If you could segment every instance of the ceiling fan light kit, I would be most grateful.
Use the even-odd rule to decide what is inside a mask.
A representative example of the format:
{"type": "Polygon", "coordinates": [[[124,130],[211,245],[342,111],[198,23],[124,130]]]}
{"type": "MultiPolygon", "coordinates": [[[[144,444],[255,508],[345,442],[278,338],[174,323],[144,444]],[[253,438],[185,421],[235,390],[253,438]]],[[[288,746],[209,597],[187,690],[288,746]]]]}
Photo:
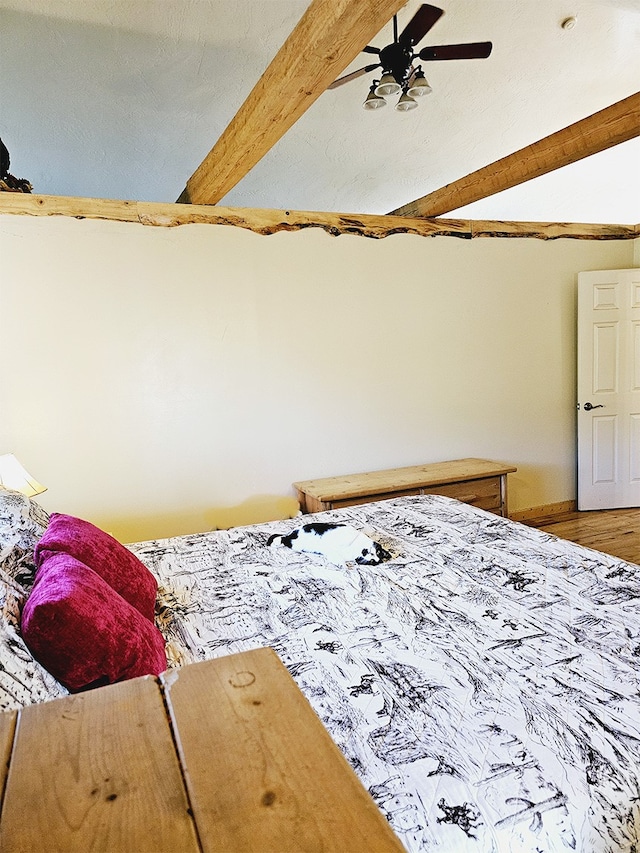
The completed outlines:
{"type": "Polygon", "coordinates": [[[412,110],[419,105],[414,99],[429,94],[432,90],[420,65],[414,65],[414,60],[430,61],[487,58],[492,50],[492,42],[484,42],[436,46],[423,48],[416,54],[413,47],[418,44],[444,13],[442,9],[423,3],[399,36],[396,16],[393,17],[394,41],[381,49],[367,45],[362,52],[379,55],[379,62],[365,66],[334,81],[328,88],[334,89],[375,69],[382,68],[382,78],[373,81],[362,107],[368,110],[375,110],[385,105],[384,97],[402,92],[396,107],[401,112],[412,110]]]}

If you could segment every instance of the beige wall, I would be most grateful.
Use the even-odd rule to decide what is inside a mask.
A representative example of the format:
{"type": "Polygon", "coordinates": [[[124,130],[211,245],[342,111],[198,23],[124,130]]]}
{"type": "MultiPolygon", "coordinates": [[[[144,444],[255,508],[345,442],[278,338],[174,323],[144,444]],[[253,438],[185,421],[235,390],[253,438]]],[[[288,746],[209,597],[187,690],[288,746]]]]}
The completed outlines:
{"type": "Polygon", "coordinates": [[[6,215],[0,218],[0,452],[14,452],[34,475],[50,487],[40,500],[45,507],[87,517],[127,541],[285,515],[292,509],[293,480],[468,456],[485,457],[516,464],[519,472],[510,476],[510,509],[516,510],[575,498],[575,289],[578,270],[634,266],[634,241],[424,238],[400,234],[379,240],[350,236],[332,237],[317,228],[265,237],[237,228],[203,225],[162,228],[114,222],[6,215]]]}

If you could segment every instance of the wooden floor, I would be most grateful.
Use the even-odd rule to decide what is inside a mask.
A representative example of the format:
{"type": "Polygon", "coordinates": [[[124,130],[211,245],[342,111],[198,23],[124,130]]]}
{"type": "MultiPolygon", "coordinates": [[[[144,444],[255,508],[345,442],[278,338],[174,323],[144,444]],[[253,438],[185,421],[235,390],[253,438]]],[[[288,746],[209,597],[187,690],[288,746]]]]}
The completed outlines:
{"type": "Polygon", "coordinates": [[[640,508],[598,511],[574,512],[523,522],[558,536],[640,565],[640,508]]]}

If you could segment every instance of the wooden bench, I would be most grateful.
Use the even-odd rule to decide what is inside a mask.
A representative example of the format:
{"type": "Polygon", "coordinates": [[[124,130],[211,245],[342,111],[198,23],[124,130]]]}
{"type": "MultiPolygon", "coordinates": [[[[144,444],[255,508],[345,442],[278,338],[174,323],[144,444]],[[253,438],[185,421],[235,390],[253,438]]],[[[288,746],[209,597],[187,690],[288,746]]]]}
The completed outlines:
{"type": "Polygon", "coordinates": [[[285,851],[403,851],[401,844],[272,649],[261,649],[171,670],[158,678],[140,678],[0,715],[0,791],[4,789],[0,827],[0,850],[15,853],[40,850],[85,853],[89,850],[110,853],[243,853],[281,853],[285,851]]]}
{"type": "Polygon", "coordinates": [[[448,496],[497,513],[503,516],[507,516],[507,474],[517,471],[516,467],[482,459],[466,458],[458,460],[296,482],[295,487],[302,512],[314,512],[407,495],[436,494],[448,496]]]}

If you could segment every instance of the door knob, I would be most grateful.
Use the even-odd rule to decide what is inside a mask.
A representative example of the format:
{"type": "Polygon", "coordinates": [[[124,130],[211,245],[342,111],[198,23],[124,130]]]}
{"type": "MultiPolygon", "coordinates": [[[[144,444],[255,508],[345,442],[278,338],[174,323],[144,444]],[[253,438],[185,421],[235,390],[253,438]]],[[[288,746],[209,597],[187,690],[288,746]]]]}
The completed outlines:
{"type": "Polygon", "coordinates": [[[601,408],[604,407],[603,404],[594,405],[590,402],[586,402],[584,405],[584,410],[586,411],[590,411],[597,408],[601,408]]]}

